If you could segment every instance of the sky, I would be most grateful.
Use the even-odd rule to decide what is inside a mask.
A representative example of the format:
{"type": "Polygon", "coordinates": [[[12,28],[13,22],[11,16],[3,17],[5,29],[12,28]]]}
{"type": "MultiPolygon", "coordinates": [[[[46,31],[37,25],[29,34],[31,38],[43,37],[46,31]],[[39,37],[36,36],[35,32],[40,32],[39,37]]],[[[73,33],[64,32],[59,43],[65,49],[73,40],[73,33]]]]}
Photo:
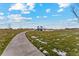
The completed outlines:
{"type": "Polygon", "coordinates": [[[74,14],[73,14],[71,10],[71,6],[75,6],[77,7],[75,8],[78,8],[77,4],[63,3],[0,3],[0,28],[11,28],[9,27],[14,28],[36,28],[38,26],[43,26],[45,28],[59,29],[68,28],[79,28],[79,23],[78,23],[76,18],[74,14]]]}

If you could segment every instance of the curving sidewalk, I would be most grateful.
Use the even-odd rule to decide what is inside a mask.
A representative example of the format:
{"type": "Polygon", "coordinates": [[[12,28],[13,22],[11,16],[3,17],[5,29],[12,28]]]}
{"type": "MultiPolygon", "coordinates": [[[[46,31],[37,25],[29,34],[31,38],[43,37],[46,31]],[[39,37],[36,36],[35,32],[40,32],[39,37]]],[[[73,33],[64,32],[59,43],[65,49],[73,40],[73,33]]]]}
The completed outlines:
{"type": "Polygon", "coordinates": [[[21,33],[16,35],[8,45],[4,51],[2,55],[3,56],[43,56],[45,55],[41,52],[33,45],[32,44],[27,38],[25,35],[25,32],[23,32],[21,33]]]}

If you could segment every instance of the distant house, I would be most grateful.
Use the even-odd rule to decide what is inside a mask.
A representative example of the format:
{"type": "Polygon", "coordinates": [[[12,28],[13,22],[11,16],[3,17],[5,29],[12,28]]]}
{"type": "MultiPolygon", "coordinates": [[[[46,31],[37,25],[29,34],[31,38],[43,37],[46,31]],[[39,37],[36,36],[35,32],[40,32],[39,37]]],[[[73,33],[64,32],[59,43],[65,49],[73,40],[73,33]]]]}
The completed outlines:
{"type": "Polygon", "coordinates": [[[39,31],[43,31],[43,26],[37,26],[37,30],[39,31]]]}

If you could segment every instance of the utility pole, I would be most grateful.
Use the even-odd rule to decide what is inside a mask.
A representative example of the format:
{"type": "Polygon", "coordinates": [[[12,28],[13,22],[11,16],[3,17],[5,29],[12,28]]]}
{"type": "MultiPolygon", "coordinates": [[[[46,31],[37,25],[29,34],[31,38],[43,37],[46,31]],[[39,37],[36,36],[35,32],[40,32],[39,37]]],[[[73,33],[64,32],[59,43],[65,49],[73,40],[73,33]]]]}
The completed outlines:
{"type": "Polygon", "coordinates": [[[71,6],[71,10],[72,12],[75,16],[77,19],[78,24],[79,22],[79,18],[78,14],[79,10],[76,6],[71,6]]]}

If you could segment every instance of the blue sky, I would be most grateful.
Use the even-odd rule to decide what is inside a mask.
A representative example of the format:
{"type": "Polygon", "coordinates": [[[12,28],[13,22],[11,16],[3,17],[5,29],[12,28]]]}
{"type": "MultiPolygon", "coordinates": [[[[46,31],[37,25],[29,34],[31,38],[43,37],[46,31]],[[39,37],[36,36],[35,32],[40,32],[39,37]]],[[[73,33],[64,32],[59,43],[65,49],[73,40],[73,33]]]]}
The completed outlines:
{"type": "Polygon", "coordinates": [[[10,28],[8,27],[17,28],[36,28],[38,26],[43,26],[45,28],[79,28],[79,23],[75,21],[77,20],[71,10],[71,5],[74,6],[77,4],[63,3],[21,3],[23,4],[19,3],[0,3],[0,28],[10,28]]]}

